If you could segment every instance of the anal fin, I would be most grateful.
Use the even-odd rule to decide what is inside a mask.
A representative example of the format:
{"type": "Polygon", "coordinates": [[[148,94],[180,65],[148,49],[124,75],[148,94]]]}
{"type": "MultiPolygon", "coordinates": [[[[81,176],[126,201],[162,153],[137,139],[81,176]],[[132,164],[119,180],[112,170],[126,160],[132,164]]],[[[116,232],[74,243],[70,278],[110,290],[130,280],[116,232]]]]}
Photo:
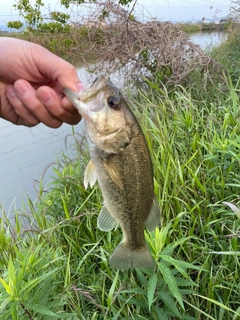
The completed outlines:
{"type": "Polygon", "coordinates": [[[110,213],[106,207],[105,205],[104,205],[101,210],[98,217],[97,221],[97,225],[100,230],[105,231],[109,231],[115,228],[117,228],[118,224],[118,223],[115,219],[110,213]]]}

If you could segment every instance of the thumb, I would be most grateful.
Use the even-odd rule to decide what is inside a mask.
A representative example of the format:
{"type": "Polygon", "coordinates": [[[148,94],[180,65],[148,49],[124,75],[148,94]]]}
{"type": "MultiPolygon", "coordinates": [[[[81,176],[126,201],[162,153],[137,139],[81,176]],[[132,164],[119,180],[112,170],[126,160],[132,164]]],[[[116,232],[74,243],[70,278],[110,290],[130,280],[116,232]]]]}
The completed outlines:
{"type": "Polygon", "coordinates": [[[59,69],[59,73],[57,77],[57,80],[59,84],[60,84],[62,88],[68,88],[76,92],[79,92],[85,89],[85,87],[84,85],[78,77],[77,70],[69,63],[65,61],[64,60],[64,65],[59,69]]]}

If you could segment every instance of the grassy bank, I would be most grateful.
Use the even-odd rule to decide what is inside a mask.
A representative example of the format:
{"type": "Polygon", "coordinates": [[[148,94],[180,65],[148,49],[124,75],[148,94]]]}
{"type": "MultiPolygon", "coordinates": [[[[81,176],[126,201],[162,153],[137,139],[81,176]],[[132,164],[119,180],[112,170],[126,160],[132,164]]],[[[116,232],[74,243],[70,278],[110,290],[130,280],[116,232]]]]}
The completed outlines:
{"type": "Polygon", "coordinates": [[[219,24],[211,23],[207,23],[201,22],[203,23],[180,23],[176,24],[180,27],[180,29],[187,33],[193,33],[201,31],[210,31],[208,32],[215,31],[220,31],[228,29],[229,24],[223,25],[225,26],[220,26],[219,24]]]}
{"type": "Polygon", "coordinates": [[[108,261],[110,255],[121,239],[121,230],[104,233],[97,229],[96,220],[102,204],[101,192],[97,186],[87,191],[83,186],[83,173],[88,160],[88,154],[82,146],[80,137],[76,136],[75,159],[70,159],[63,155],[62,159],[55,168],[57,178],[52,181],[52,187],[46,191],[40,184],[36,203],[29,202],[30,210],[16,213],[14,223],[4,216],[0,223],[0,319],[185,319],[240,319],[239,280],[239,219],[223,201],[238,203],[240,174],[239,167],[239,106],[238,90],[232,87],[225,99],[213,104],[199,103],[193,100],[190,94],[181,89],[170,96],[165,92],[160,94],[154,90],[146,94],[140,92],[137,99],[129,96],[147,138],[153,161],[155,176],[155,189],[161,208],[161,226],[151,233],[146,232],[146,238],[157,266],[155,271],[139,270],[120,272],[109,268],[108,261]]]}
{"type": "Polygon", "coordinates": [[[229,73],[231,80],[234,84],[236,87],[239,80],[240,75],[239,60],[239,52],[240,38],[239,36],[240,28],[239,24],[235,24],[229,31],[229,35],[227,40],[218,47],[213,49],[211,53],[211,55],[223,65],[225,66],[229,73]]]}

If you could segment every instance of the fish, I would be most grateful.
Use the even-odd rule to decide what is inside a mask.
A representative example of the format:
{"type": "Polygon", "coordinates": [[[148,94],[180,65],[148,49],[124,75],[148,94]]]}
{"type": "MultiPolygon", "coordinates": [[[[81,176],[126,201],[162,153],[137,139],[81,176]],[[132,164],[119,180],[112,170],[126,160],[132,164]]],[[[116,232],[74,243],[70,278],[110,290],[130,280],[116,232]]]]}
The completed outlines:
{"type": "Polygon", "coordinates": [[[90,160],[85,170],[84,183],[85,188],[98,182],[103,196],[103,206],[97,218],[97,227],[103,231],[110,231],[120,225],[123,233],[123,239],[111,255],[109,263],[110,267],[122,270],[138,268],[145,268],[154,269],[155,264],[145,240],[144,233],[145,226],[151,231],[160,225],[160,208],[154,190],[153,167],[149,150],[141,127],[136,117],[129,107],[120,89],[104,76],[101,75],[83,91],[77,93],[64,87],[64,94],[76,108],[83,117],[90,156],[90,160]]]}

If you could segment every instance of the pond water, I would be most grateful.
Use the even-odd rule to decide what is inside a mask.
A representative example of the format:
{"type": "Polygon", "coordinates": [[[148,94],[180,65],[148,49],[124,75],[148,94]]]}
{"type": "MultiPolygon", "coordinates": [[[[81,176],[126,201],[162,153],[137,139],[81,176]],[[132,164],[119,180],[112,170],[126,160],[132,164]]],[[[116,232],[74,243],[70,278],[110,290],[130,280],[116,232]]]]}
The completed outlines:
{"type": "Polygon", "coordinates": [[[228,38],[228,34],[227,32],[219,31],[210,31],[212,32],[206,31],[199,31],[201,32],[191,33],[189,35],[190,39],[195,43],[197,44],[204,50],[210,47],[217,46],[227,39],[228,38]]]}
{"type": "MultiPolygon", "coordinates": [[[[59,129],[51,129],[41,124],[34,128],[30,128],[15,126],[6,121],[0,119],[0,206],[2,205],[6,213],[9,215],[14,208],[20,208],[22,203],[27,198],[26,194],[34,201],[37,187],[37,182],[46,168],[48,168],[44,176],[43,181],[46,185],[54,174],[50,164],[56,161],[57,156],[61,155],[62,151],[66,152],[65,145],[65,137],[72,134],[72,126],[64,124],[59,129]]],[[[195,43],[199,44],[203,49],[208,45],[216,45],[226,39],[226,34],[212,33],[201,32],[203,33],[191,34],[190,37],[195,43]]],[[[79,71],[79,77],[86,85],[90,77],[84,68],[79,71]]],[[[74,127],[75,131],[82,131],[82,125],[80,124],[74,127]]],[[[1,217],[1,208],[0,215],[1,217]]]]}
{"type": "MultiPolygon", "coordinates": [[[[57,156],[64,147],[65,136],[71,133],[71,126],[64,125],[59,129],[53,130],[41,124],[36,127],[30,129],[30,128],[14,126],[7,121],[1,120],[0,123],[0,193],[0,201],[4,206],[7,213],[11,207],[20,206],[22,199],[26,199],[26,192],[32,200],[34,196],[34,186],[37,186],[37,181],[40,177],[39,176],[47,167],[51,163],[55,161],[57,156]]],[[[48,180],[53,173],[51,168],[47,170],[45,182],[48,180]]]]}

